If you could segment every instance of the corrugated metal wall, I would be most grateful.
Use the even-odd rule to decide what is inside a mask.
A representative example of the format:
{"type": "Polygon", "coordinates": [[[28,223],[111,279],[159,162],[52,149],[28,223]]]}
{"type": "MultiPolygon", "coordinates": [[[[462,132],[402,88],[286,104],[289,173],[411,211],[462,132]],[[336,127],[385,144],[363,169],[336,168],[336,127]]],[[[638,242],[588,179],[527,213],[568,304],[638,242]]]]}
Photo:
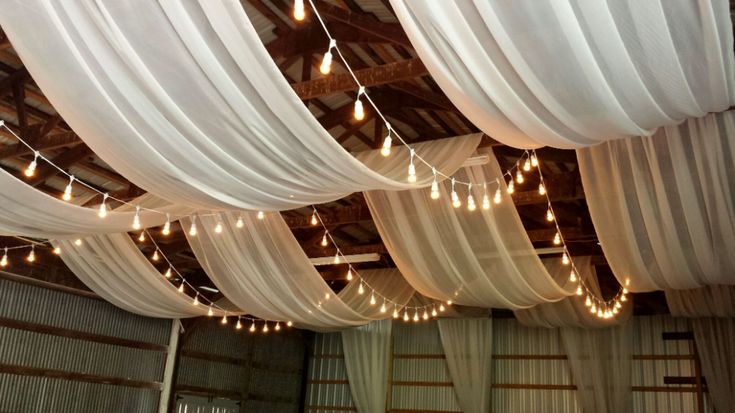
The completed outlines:
{"type": "MultiPolygon", "coordinates": [[[[0,317],[43,325],[162,345],[167,344],[170,327],[170,321],[145,318],[122,311],[103,301],[0,279],[0,317]]],[[[67,371],[151,382],[161,381],[165,358],[165,352],[130,348],[10,328],[0,327],[0,364],[67,371]]],[[[160,395],[157,390],[73,381],[51,378],[1,374],[0,379],[0,412],[100,412],[120,411],[153,412],[157,407],[160,395]]]]}
{"type": "MultiPolygon", "coordinates": [[[[573,384],[568,362],[565,357],[558,331],[551,329],[536,329],[524,327],[514,319],[494,319],[493,324],[493,367],[492,411],[505,413],[538,412],[580,412],[574,390],[562,389],[573,384]],[[560,387],[553,389],[502,388],[509,384],[536,385],[543,387],[560,387]],[[540,358],[514,357],[509,356],[553,356],[540,358]]],[[[696,411],[696,394],[692,392],[654,391],[644,389],[656,387],[674,387],[663,383],[663,376],[694,376],[693,361],[685,357],[693,354],[688,341],[666,341],[661,337],[664,332],[691,332],[686,321],[665,316],[632,318],[634,337],[632,369],[633,373],[632,385],[638,388],[633,394],[633,413],[661,412],[686,413],[696,411]],[[661,360],[669,356],[678,356],[681,360],[661,360]]],[[[450,381],[436,323],[411,323],[395,322],[393,331],[392,391],[389,395],[391,410],[407,410],[460,411],[453,388],[442,384],[450,381]],[[431,382],[431,386],[422,386],[420,382],[431,382]]],[[[311,356],[306,406],[322,406],[309,411],[317,412],[344,411],[353,407],[343,361],[341,340],[338,333],[316,335],[314,341],[315,355],[311,356]]],[[[705,412],[712,411],[705,404],[705,412]]]]}

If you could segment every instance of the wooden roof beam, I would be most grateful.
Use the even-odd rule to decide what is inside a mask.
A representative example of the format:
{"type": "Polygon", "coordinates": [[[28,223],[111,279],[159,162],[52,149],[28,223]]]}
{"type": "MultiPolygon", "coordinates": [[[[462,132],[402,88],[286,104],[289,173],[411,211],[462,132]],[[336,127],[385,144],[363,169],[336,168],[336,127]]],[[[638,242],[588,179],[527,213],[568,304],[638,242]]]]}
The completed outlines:
{"type": "Polygon", "coordinates": [[[328,3],[322,0],[314,0],[318,13],[327,20],[342,22],[358,30],[380,37],[391,43],[403,46],[412,47],[408,38],[400,24],[394,23],[385,23],[368,14],[352,12],[328,3]]]}

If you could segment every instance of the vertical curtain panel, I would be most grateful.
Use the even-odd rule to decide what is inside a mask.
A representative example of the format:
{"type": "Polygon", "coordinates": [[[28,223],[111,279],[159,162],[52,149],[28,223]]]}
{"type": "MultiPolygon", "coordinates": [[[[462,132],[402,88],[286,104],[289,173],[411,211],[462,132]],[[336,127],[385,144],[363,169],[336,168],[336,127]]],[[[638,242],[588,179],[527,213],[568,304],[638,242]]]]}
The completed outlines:
{"type": "Polygon", "coordinates": [[[342,331],[343,350],[348,379],[353,401],[359,413],[384,413],[386,409],[386,399],[389,380],[388,375],[390,359],[392,332],[392,320],[387,319],[375,321],[363,326],[342,331]]]}
{"type": "Polygon", "coordinates": [[[523,148],[550,146],[561,148],[579,148],[618,138],[651,134],[659,127],[678,123],[687,118],[725,110],[735,103],[735,58],[733,54],[733,32],[728,1],[654,0],[639,1],[531,0],[475,0],[453,1],[391,0],[391,4],[417,53],[439,86],[468,119],[489,135],[508,145],[523,148]]]}
{"type": "Polygon", "coordinates": [[[449,371],[458,401],[464,413],[489,413],[491,402],[490,398],[492,379],[492,320],[488,318],[475,318],[455,319],[439,318],[438,324],[442,345],[444,350],[449,371]]]}

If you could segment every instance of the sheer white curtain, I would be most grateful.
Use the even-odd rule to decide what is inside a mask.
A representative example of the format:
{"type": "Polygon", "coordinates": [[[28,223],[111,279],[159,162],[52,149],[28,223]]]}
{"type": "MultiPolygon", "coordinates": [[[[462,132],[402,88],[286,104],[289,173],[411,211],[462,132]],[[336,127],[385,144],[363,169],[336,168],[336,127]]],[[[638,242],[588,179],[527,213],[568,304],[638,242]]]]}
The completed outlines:
{"type": "Polygon", "coordinates": [[[727,0],[697,1],[686,0],[606,1],[470,0],[456,1],[391,0],[392,5],[413,46],[435,80],[456,106],[479,128],[496,139],[511,146],[527,148],[547,145],[562,148],[577,148],[628,136],[649,135],[660,126],[676,124],[687,118],[725,110],[735,103],[735,66],[733,54],[733,29],[727,0]]]}
{"type": "Polygon", "coordinates": [[[453,319],[439,318],[438,325],[442,344],[446,358],[447,364],[458,401],[464,413],[489,413],[492,375],[492,320],[488,318],[462,319],[453,319]]]}
{"type": "Polygon", "coordinates": [[[672,315],[676,317],[730,317],[735,318],[735,286],[715,285],[711,285],[703,288],[687,290],[666,290],[665,293],[668,306],[672,315]]]}
{"type": "Polygon", "coordinates": [[[373,319],[385,318],[391,316],[394,309],[400,311],[411,299],[416,291],[405,280],[398,269],[392,268],[386,269],[363,269],[358,272],[365,282],[365,291],[360,295],[360,280],[356,278],[339,292],[338,297],[349,307],[357,312],[373,319]],[[376,291],[376,304],[371,304],[371,294],[368,290],[368,286],[376,291]],[[381,311],[382,305],[386,305],[386,312],[381,311]]]}
{"type": "Polygon", "coordinates": [[[390,359],[392,333],[392,322],[389,318],[385,320],[375,321],[363,326],[342,331],[342,337],[344,356],[348,379],[353,401],[359,413],[384,413],[386,409],[386,402],[387,388],[389,381],[388,375],[390,359]]]}
{"type": "Polygon", "coordinates": [[[584,413],[623,413],[631,411],[632,390],[631,379],[631,365],[632,361],[631,348],[632,336],[629,325],[620,326],[598,329],[571,327],[560,328],[561,337],[570,365],[574,382],[577,388],[576,393],[578,401],[584,413]]]}
{"type": "Polygon", "coordinates": [[[606,257],[615,275],[621,283],[630,278],[629,290],[638,292],[662,289],[689,289],[714,284],[735,284],[735,255],[731,252],[735,241],[735,121],[735,111],[729,111],[696,119],[691,119],[681,125],[663,128],[650,138],[636,138],[614,141],[577,151],[581,176],[591,217],[606,257]]]}
{"type": "MultiPolygon", "coordinates": [[[[126,0],[107,2],[88,1],[5,0],[0,24],[38,85],[75,132],[112,168],[145,190],[180,205],[216,209],[281,210],[334,200],[356,191],[372,189],[403,189],[431,184],[431,169],[417,164],[418,183],[411,184],[406,181],[407,158],[395,157],[391,162],[403,162],[394,174],[376,172],[345,151],[321,126],[291,88],[267,52],[238,0],[208,1],[168,1],[126,0]]],[[[467,158],[479,141],[479,135],[464,141],[466,147],[425,156],[441,170],[453,171],[467,158]]]]}
{"type": "MultiPolygon", "coordinates": [[[[626,323],[632,315],[632,297],[624,304],[615,317],[608,319],[601,318],[591,313],[589,308],[585,305],[585,296],[573,295],[555,303],[541,304],[527,309],[515,310],[514,315],[520,323],[530,327],[542,327],[546,328],[565,327],[606,327],[626,323]]],[[[573,258],[579,279],[584,280],[588,288],[596,297],[603,298],[600,290],[595,268],[591,263],[591,256],[579,256],[573,258]]],[[[569,281],[570,266],[562,263],[560,259],[543,259],[544,265],[555,280],[567,290],[574,291],[579,283],[569,281]]]]}
{"type": "MultiPolygon", "coordinates": [[[[488,308],[526,308],[540,303],[557,301],[570,294],[555,282],[541,263],[526,233],[513,203],[502,182],[502,202],[494,205],[487,211],[480,208],[483,192],[483,187],[472,187],[473,195],[478,205],[477,211],[471,212],[464,206],[454,209],[448,200],[450,196],[450,182],[444,181],[439,184],[440,200],[431,200],[429,188],[404,191],[370,191],[365,193],[366,200],[382,239],[400,271],[409,283],[420,293],[431,298],[444,301],[451,300],[459,304],[488,308]]],[[[484,182],[503,175],[491,150],[484,148],[478,152],[489,155],[490,160],[486,165],[467,167],[457,173],[458,179],[474,182],[484,182]]],[[[467,196],[466,187],[457,188],[461,200],[465,203],[467,196]]],[[[495,188],[488,187],[489,196],[493,198],[495,188]]]]}

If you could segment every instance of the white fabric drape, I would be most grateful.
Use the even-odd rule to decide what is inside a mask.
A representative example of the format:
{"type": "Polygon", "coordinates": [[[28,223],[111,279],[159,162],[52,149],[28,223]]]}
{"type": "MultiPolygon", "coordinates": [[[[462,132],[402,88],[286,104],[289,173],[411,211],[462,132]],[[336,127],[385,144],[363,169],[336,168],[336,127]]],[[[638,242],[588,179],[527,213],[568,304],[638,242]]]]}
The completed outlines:
{"type": "MultiPolygon", "coordinates": [[[[146,316],[161,318],[182,318],[206,315],[208,310],[204,305],[194,306],[192,298],[178,291],[147,259],[139,250],[126,233],[97,235],[84,237],[80,246],[70,240],[55,241],[54,244],[60,246],[62,250],[61,258],[70,270],[88,287],[107,301],[127,311],[146,316]]],[[[222,314],[215,309],[216,314],[222,314]]]]}
{"type": "Polygon", "coordinates": [[[385,320],[374,321],[367,325],[342,331],[342,338],[345,364],[352,398],[358,413],[382,413],[386,411],[386,402],[387,388],[389,380],[388,376],[390,357],[392,322],[389,318],[385,320]]]}
{"type": "Polygon", "coordinates": [[[448,368],[459,404],[464,413],[489,413],[492,378],[491,370],[492,360],[492,322],[491,318],[475,319],[453,319],[439,318],[438,326],[448,368]]]}
{"type": "Polygon", "coordinates": [[[391,0],[392,5],[413,46],[437,83],[463,114],[488,135],[511,146],[528,148],[546,145],[561,148],[577,148],[628,136],[649,135],[660,126],[676,124],[687,118],[725,110],[735,103],[735,66],[733,54],[733,30],[727,1],[658,0],[654,1],[600,1],[476,0],[454,1],[391,0]]]}
{"type": "MultiPolygon", "coordinates": [[[[105,219],[99,218],[97,209],[83,207],[66,202],[44,193],[0,169],[0,235],[17,235],[41,238],[62,239],[75,238],[82,234],[118,233],[130,230],[135,212],[108,211],[105,219]]],[[[140,221],[142,228],[161,225],[167,220],[165,215],[141,210],[140,221]]],[[[161,212],[170,212],[173,220],[177,214],[190,212],[189,209],[169,206],[160,208],[161,212]]]]}
{"type": "Polygon", "coordinates": [[[576,393],[578,401],[584,413],[625,413],[631,410],[632,391],[631,382],[631,365],[632,361],[631,344],[632,335],[629,327],[625,325],[600,329],[589,329],[573,327],[565,327],[560,329],[562,341],[571,367],[573,380],[577,388],[576,393]]]}
{"type": "Polygon", "coordinates": [[[385,269],[376,269],[358,270],[365,283],[365,290],[363,294],[359,294],[360,279],[353,279],[337,296],[349,307],[366,317],[377,319],[389,317],[395,308],[399,310],[408,303],[416,292],[405,280],[399,271],[393,267],[385,269]],[[367,285],[376,291],[376,305],[370,304],[371,294],[367,289],[367,285]],[[387,312],[381,313],[381,307],[385,303],[387,312]]]}
{"type": "Polygon", "coordinates": [[[691,320],[696,345],[702,364],[702,370],[707,382],[710,397],[717,412],[731,411],[735,403],[735,318],[710,318],[696,318],[691,320]]]}
{"type": "MultiPolygon", "coordinates": [[[[573,295],[555,303],[540,304],[532,308],[514,311],[514,315],[520,323],[529,327],[542,327],[546,328],[565,327],[608,327],[614,325],[626,323],[632,314],[632,297],[626,302],[615,317],[608,319],[601,318],[590,312],[589,308],[585,306],[585,297],[573,295]]],[[[597,297],[602,297],[595,269],[591,264],[591,256],[580,256],[573,258],[575,266],[578,272],[578,277],[585,282],[590,291],[597,297]]],[[[544,265],[555,280],[567,290],[572,291],[576,289],[578,282],[569,281],[570,266],[562,264],[561,259],[543,259],[544,265]]]]}
{"type": "MultiPolygon", "coordinates": [[[[365,193],[366,200],[382,239],[401,273],[418,292],[428,297],[444,301],[451,300],[459,304],[488,308],[526,308],[540,303],[557,301],[570,294],[556,283],[547,272],[537,255],[523,227],[515,207],[502,182],[502,202],[486,211],[481,208],[483,187],[472,187],[474,198],[478,206],[477,211],[469,212],[465,206],[455,209],[448,200],[450,196],[450,181],[439,183],[440,200],[432,200],[428,188],[405,191],[370,191],[365,193]]],[[[491,150],[484,148],[480,152],[488,155],[490,159],[487,165],[467,167],[455,174],[461,180],[482,183],[503,175],[491,150]]],[[[466,187],[456,187],[464,205],[467,196],[466,187]]],[[[489,187],[489,196],[493,197],[495,188],[489,187]]]]}
{"type": "Polygon", "coordinates": [[[668,306],[672,316],[679,317],[730,317],[735,318],[735,286],[712,285],[703,288],[687,290],[666,290],[665,293],[668,306]]]}
{"type": "MultiPolygon", "coordinates": [[[[353,192],[371,189],[400,189],[431,184],[431,169],[417,163],[418,182],[412,185],[406,181],[407,158],[399,155],[383,161],[403,165],[391,174],[379,174],[344,150],[320,125],[291,88],[267,52],[238,0],[206,1],[169,1],[127,0],[112,2],[84,1],[5,0],[0,23],[30,73],[57,110],[90,148],[116,171],[145,190],[179,205],[216,209],[282,210],[334,200],[353,192]]],[[[458,140],[454,151],[443,151],[432,156],[420,153],[441,170],[454,171],[479,143],[479,136],[458,140]]]]}
{"type": "Polygon", "coordinates": [[[735,121],[735,110],[691,120],[676,127],[661,128],[653,137],[620,140],[577,151],[581,176],[591,217],[605,254],[614,273],[621,283],[630,278],[630,291],[640,292],[661,289],[689,289],[715,284],[735,285],[735,255],[731,252],[735,241],[735,121]]]}

